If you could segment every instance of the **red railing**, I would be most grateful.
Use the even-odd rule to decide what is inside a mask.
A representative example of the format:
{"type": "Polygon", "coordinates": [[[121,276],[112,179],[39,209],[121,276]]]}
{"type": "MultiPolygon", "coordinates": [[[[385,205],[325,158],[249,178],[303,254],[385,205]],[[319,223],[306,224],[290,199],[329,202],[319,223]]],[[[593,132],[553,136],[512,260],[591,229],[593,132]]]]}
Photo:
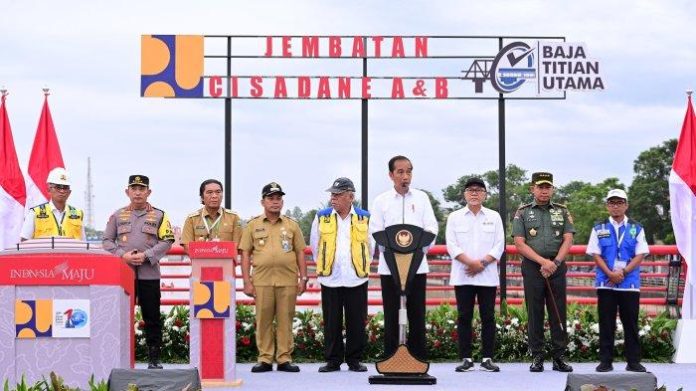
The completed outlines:
{"type": "MultiPolygon", "coordinates": [[[[652,245],[650,249],[650,255],[641,265],[642,270],[641,305],[656,306],[663,306],[667,304],[667,291],[666,280],[668,276],[669,257],[679,255],[676,246],[668,245],[652,245]]],[[[581,304],[596,304],[593,282],[595,274],[592,270],[594,262],[590,260],[578,260],[578,258],[587,259],[584,245],[575,245],[571,247],[568,264],[568,301],[581,304]]],[[[450,259],[445,245],[435,245],[428,250],[428,262],[432,271],[428,275],[428,280],[426,304],[430,306],[445,304],[456,304],[452,286],[448,285],[450,259]]],[[[514,245],[506,246],[507,260],[506,279],[507,304],[518,305],[523,302],[523,288],[521,284],[520,260],[514,245]]],[[[164,267],[190,267],[190,262],[182,247],[173,247],[168,254],[169,258],[160,264],[164,267]]],[[[162,273],[162,280],[188,280],[191,273],[162,273]]],[[[189,287],[163,283],[162,292],[189,292],[189,287]]],[[[321,301],[317,298],[308,298],[298,297],[297,306],[318,306],[321,301]]],[[[370,283],[368,292],[377,292],[381,290],[375,279],[379,279],[379,273],[369,273],[370,283]]],[[[238,304],[253,304],[254,300],[243,294],[243,288],[239,285],[235,290],[240,293],[237,299],[238,304]]],[[[188,305],[188,299],[162,298],[162,305],[188,305]]],[[[310,271],[310,280],[315,280],[317,275],[313,273],[315,264],[311,259],[311,251],[308,247],[305,252],[308,257],[307,263],[310,271]]],[[[368,298],[368,306],[382,306],[381,297],[368,298]]],[[[317,283],[308,285],[307,293],[316,294],[321,291],[317,283]]],[[[683,286],[685,266],[680,276],[680,286],[683,286]]],[[[372,266],[376,268],[377,262],[373,261],[372,266]]]]}

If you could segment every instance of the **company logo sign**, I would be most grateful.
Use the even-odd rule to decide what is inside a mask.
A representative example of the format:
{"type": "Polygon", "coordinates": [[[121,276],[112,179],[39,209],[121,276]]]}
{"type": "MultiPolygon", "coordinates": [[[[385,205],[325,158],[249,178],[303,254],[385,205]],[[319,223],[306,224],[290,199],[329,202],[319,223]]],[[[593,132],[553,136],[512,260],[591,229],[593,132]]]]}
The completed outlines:
{"type": "Polygon", "coordinates": [[[54,338],[90,338],[90,301],[85,299],[45,299],[27,300],[17,299],[15,303],[15,326],[17,339],[54,338]]]}
{"type": "Polygon", "coordinates": [[[538,95],[542,95],[546,92],[555,91],[577,91],[604,90],[604,82],[599,70],[600,66],[599,61],[589,58],[584,43],[574,43],[539,41],[535,41],[530,45],[524,42],[514,42],[504,47],[496,56],[491,65],[490,75],[490,81],[492,85],[498,92],[506,94],[515,92],[528,83],[533,83],[538,95]]]}
{"type": "Polygon", "coordinates": [[[195,242],[190,242],[188,252],[190,258],[198,259],[199,258],[227,258],[231,259],[237,256],[236,244],[232,242],[215,241],[205,242],[197,241],[195,242]]]}
{"type": "Polygon", "coordinates": [[[141,97],[175,97],[190,98],[203,97],[203,67],[204,55],[203,36],[177,35],[142,35],[141,40],[141,97]]]}
{"type": "Polygon", "coordinates": [[[600,70],[600,62],[589,57],[585,44],[548,40],[511,41],[497,53],[484,54],[478,53],[474,59],[465,49],[460,49],[450,40],[465,37],[415,36],[235,36],[234,54],[221,49],[220,38],[232,39],[233,36],[167,35],[142,35],[141,40],[141,97],[261,99],[449,99],[476,98],[485,93],[491,99],[500,93],[522,98],[564,97],[565,91],[585,91],[604,90],[605,86],[600,70]],[[277,59],[323,59],[328,58],[352,61],[362,59],[420,59],[462,58],[469,64],[449,66],[436,65],[437,73],[424,75],[420,70],[412,72],[405,69],[397,75],[362,76],[341,74],[316,74],[312,61],[301,61],[307,65],[306,70],[290,75],[270,71],[235,74],[221,72],[232,58],[275,60],[268,70],[281,63],[277,59]]]}
{"type": "Polygon", "coordinates": [[[59,264],[52,268],[44,268],[30,267],[22,268],[18,267],[9,269],[9,278],[18,284],[22,280],[31,280],[40,279],[55,280],[78,283],[92,281],[95,277],[95,268],[73,267],[67,261],[59,264]]]}
{"type": "Polygon", "coordinates": [[[501,93],[509,93],[514,91],[521,87],[526,81],[536,79],[535,57],[533,52],[535,49],[523,42],[514,42],[503,48],[498,54],[492,64],[492,70],[490,74],[492,86],[501,93]]]}

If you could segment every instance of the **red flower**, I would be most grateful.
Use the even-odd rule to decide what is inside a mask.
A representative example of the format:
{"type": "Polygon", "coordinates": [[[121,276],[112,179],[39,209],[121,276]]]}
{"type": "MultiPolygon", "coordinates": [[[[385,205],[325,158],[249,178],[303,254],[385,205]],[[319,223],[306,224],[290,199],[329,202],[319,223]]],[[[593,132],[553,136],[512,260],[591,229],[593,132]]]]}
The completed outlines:
{"type": "Polygon", "coordinates": [[[138,329],[142,330],[143,329],[145,328],[145,324],[144,320],[140,320],[138,324],[138,329]]]}
{"type": "Polygon", "coordinates": [[[240,343],[244,346],[249,346],[251,343],[250,337],[244,336],[240,339],[240,343]]]}
{"type": "Polygon", "coordinates": [[[242,326],[242,322],[238,320],[236,322],[236,331],[237,331],[241,330],[242,326]]]}
{"type": "Polygon", "coordinates": [[[373,343],[375,343],[377,339],[377,337],[373,334],[374,335],[370,335],[370,341],[373,343]]]}
{"type": "Polygon", "coordinates": [[[173,323],[174,326],[181,327],[183,326],[183,322],[179,319],[175,319],[175,321],[173,323]]]}
{"type": "Polygon", "coordinates": [[[579,323],[575,325],[576,330],[578,330],[578,331],[582,329],[582,327],[580,323],[579,323]]]}
{"type": "Polygon", "coordinates": [[[457,341],[458,339],[458,334],[457,330],[453,330],[451,333],[451,336],[452,340],[457,341]]]}
{"type": "Polygon", "coordinates": [[[585,345],[581,345],[580,348],[581,352],[586,353],[589,349],[589,347],[585,345]]]}
{"type": "Polygon", "coordinates": [[[441,344],[442,343],[438,340],[436,340],[435,342],[434,340],[433,347],[436,348],[440,348],[441,344]]]}
{"type": "Polygon", "coordinates": [[[189,333],[186,333],[186,335],[184,337],[185,342],[188,344],[190,341],[190,337],[189,333]]]}

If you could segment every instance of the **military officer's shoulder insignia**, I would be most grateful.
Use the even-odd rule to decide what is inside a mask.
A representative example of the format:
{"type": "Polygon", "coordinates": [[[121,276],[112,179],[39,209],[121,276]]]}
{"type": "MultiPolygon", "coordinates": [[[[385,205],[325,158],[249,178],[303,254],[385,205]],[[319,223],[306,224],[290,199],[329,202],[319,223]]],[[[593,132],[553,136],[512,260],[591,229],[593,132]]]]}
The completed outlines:
{"type": "Polygon", "coordinates": [[[516,211],[514,217],[516,219],[520,218],[524,212],[524,209],[531,207],[533,204],[534,203],[529,203],[527,204],[521,204],[516,211]]]}
{"type": "Polygon", "coordinates": [[[188,217],[185,218],[189,219],[187,218],[194,218],[198,216],[200,216],[200,211],[195,211],[197,212],[193,212],[186,216],[188,217]]]}
{"type": "Polygon", "coordinates": [[[564,204],[557,203],[555,202],[551,202],[552,206],[555,207],[561,208],[563,209],[567,209],[567,206],[564,204]]]}
{"type": "Polygon", "coordinates": [[[161,212],[162,214],[166,213],[164,211],[158,208],[154,207],[152,207],[153,210],[161,212]]]}

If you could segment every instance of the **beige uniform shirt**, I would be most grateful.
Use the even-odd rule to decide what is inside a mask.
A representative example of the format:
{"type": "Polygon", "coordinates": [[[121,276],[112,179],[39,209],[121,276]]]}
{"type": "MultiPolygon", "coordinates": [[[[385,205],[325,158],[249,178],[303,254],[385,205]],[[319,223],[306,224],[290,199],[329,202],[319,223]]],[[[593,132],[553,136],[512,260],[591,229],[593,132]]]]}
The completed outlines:
{"type": "Polygon", "coordinates": [[[242,234],[239,249],[251,252],[252,273],[253,285],[258,286],[295,286],[298,282],[298,275],[297,256],[304,253],[305,241],[299,226],[293,219],[281,215],[278,221],[271,223],[264,215],[260,215],[249,222],[242,234]]]}
{"type": "Polygon", "coordinates": [[[242,234],[241,220],[238,215],[228,209],[220,208],[218,215],[214,218],[211,217],[205,207],[204,207],[192,213],[185,220],[181,235],[181,244],[186,245],[192,241],[210,241],[214,240],[239,242],[242,234]],[[216,223],[217,218],[221,214],[220,221],[216,223]]]}

